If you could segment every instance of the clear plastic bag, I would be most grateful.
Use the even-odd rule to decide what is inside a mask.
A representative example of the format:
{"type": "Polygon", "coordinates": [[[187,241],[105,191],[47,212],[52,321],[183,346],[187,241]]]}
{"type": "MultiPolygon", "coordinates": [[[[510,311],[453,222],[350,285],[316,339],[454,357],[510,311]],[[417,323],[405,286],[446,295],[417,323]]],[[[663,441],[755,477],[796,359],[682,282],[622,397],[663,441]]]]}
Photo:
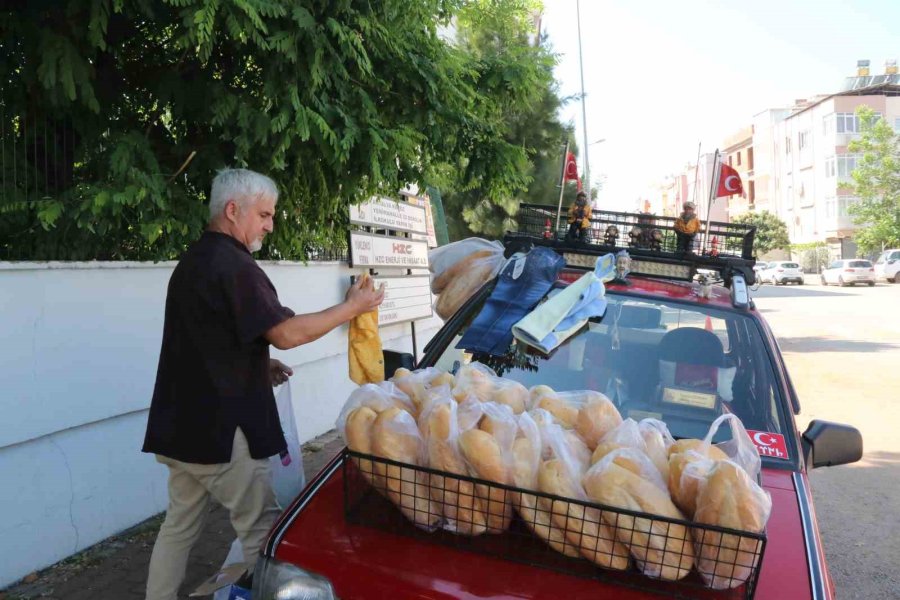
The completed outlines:
{"type": "MultiPolygon", "coordinates": [[[[581,480],[586,492],[592,501],[608,506],[655,515],[671,519],[684,520],[684,516],[672,502],[656,466],[641,450],[629,447],[613,450],[591,467],[581,480]]],[[[648,576],[670,580],[680,579],[688,575],[694,562],[694,551],[687,527],[667,521],[627,515],[619,512],[604,511],[603,519],[612,528],[618,540],[628,547],[642,572],[648,576]]]]}
{"type": "MultiPolygon", "coordinates": [[[[700,523],[755,533],[762,533],[771,514],[772,504],[770,494],[760,487],[743,466],[729,460],[722,460],[715,463],[708,476],[701,484],[694,520],[700,523]]],[[[714,589],[730,589],[738,586],[747,580],[757,566],[762,548],[759,540],[749,537],[695,528],[693,532],[697,553],[697,566],[701,576],[708,586],[714,589]]]]}
{"type": "Polygon", "coordinates": [[[548,386],[541,385],[532,387],[529,393],[529,410],[540,409],[548,411],[558,423],[569,429],[574,429],[577,422],[579,410],[589,399],[600,393],[587,391],[556,392],[548,386]]]}
{"type": "Polygon", "coordinates": [[[508,379],[498,378],[494,383],[494,390],[490,399],[497,403],[509,406],[515,414],[520,414],[526,411],[529,398],[529,391],[521,383],[508,379]]]}
{"type": "Polygon", "coordinates": [[[665,423],[656,419],[648,418],[642,420],[637,424],[645,444],[645,451],[659,471],[663,478],[667,483],[669,476],[669,466],[668,461],[669,449],[675,442],[665,423]]]}
{"type": "Polygon", "coordinates": [[[457,373],[454,387],[452,392],[455,399],[460,402],[471,396],[483,402],[490,401],[495,392],[499,378],[493,370],[478,362],[473,362],[461,367],[457,373]]]}
{"type": "Polygon", "coordinates": [[[646,445],[638,424],[634,419],[629,418],[624,420],[616,427],[607,433],[600,441],[592,453],[591,463],[596,463],[612,451],[622,448],[634,448],[646,454],[646,445]]]}
{"type": "Polygon", "coordinates": [[[414,405],[408,396],[390,381],[374,384],[364,384],[353,391],[348,398],[343,407],[335,424],[336,429],[340,432],[345,442],[350,445],[346,429],[347,420],[349,415],[358,408],[365,407],[376,413],[380,413],[392,407],[398,407],[410,413],[415,411],[414,405]]]}
{"type": "Polygon", "coordinates": [[[417,416],[422,410],[426,397],[427,390],[432,386],[445,384],[452,385],[454,381],[453,376],[434,367],[427,368],[411,371],[401,368],[396,371],[390,380],[397,388],[408,396],[412,402],[413,408],[412,413],[417,416]]]}
{"type": "MultiPolygon", "coordinates": [[[[575,547],[582,556],[602,567],[619,570],[627,568],[629,563],[628,550],[616,539],[614,531],[601,521],[601,514],[599,510],[568,501],[552,500],[548,511],[554,526],[564,532],[567,543],[575,547]]],[[[536,408],[536,419],[542,440],[542,456],[549,456],[541,462],[538,472],[538,488],[540,492],[587,502],[587,494],[582,486],[581,479],[588,465],[572,448],[570,434],[545,411],[536,408]]]]}
{"type": "Polygon", "coordinates": [[[761,468],[761,460],[755,445],[740,420],[736,415],[729,413],[720,416],[712,423],[708,432],[703,441],[705,445],[710,445],[720,426],[727,422],[731,428],[732,439],[715,445],[722,451],[734,462],[745,470],[754,481],[758,480],[761,468]]]}
{"type": "Polygon", "coordinates": [[[429,254],[430,268],[433,274],[431,284],[432,292],[438,295],[435,305],[435,310],[442,319],[448,319],[479,289],[486,283],[496,277],[505,263],[503,244],[497,241],[491,242],[478,238],[469,238],[432,250],[429,254]]]}
{"type": "MultiPolygon", "coordinates": [[[[449,386],[440,386],[429,390],[429,401],[419,419],[419,427],[425,443],[427,458],[427,464],[430,468],[458,475],[468,475],[467,466],[458,447],[460,424],[457,402],[451,397],[449,386]]],[[[443,528],[457,534],[472,536],[484,533],[487,527],[487,516],[485,507],[475,492],[475,487],[472,483],[455,478],[431,473],[429,478],[431,498],[444,517],[443,528]]]]}
{"type": "Polygon", "coordinates": [[[623,419],[618,410],[608,397],[596,391],[586,391],[582,404],[578,411],[575,428],[577,432],[591,450],[595,449],[603,437],[622,423],[623,419]]]}

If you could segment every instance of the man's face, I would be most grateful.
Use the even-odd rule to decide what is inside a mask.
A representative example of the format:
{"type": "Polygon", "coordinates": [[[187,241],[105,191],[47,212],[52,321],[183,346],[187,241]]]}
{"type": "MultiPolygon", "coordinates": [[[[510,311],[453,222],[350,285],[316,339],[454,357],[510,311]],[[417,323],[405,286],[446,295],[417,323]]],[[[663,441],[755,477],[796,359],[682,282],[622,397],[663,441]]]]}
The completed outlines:
{"type": "Polygon", "coordinates": [[[685,207],[684,208],[684,213],[689,216],[692,216],[694,213],[694,208],[687,206],[685,207]]]}
{"type": "Polygon", "coordinates": [[[273,231],[273,220],[276,202],[276,198],[269,196],[262,196],[250,205],[244,206],[235,203],[235,208],[233,220],[236,236],[252,253],[260,250],[265,236],[273,231]]]}

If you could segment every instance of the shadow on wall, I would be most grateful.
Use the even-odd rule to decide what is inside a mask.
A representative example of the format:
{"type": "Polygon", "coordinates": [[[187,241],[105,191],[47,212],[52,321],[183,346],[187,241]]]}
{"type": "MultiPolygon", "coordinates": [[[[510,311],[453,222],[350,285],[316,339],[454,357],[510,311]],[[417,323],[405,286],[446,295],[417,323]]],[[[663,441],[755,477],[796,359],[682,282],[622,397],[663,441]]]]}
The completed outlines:
{"type": "Polygon", "coordinates": [[[887,350],[892,350],[900,348],[900,344],[854,340],[836,339],[824,337],[806,336],[808,337],[779,337],[778,341],[781,348],[784,352],[877,352],[887,350]]]}
{"type": "Polygon", "coordinates": [[[896,598],[900,585],[900,574],[897,569],[900,559],[900,544],[895,543],[900,536],[900,519],[895,518],[892,508],[900,494],[900,453],[894,452],[867,452],[860,462],[852,465],[817,469],[810,472],[810,481],[828,566],[836,587],[837,597],[847,599],[896,598]]]}

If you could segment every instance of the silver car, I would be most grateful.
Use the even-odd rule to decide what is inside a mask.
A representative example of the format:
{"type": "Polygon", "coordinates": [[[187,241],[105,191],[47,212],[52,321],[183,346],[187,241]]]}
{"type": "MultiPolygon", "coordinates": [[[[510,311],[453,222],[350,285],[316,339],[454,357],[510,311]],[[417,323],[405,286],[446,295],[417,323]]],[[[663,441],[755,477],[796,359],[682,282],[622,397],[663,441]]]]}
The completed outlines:
{"type": "Polygon", "coordinates": [[[821,279],[822,285],[836,284],[841,286],[852,285],[859,283],[865,283],[871,286],[875,285],[876,276],[873,264],[869,260],[853,259],[834,260],[826,269],[822,270],[821,279]]]}
{"type": "Polygon", "coordinates": [[[789,261],[775,261],[769,263],[759,274],[761,282],[767,282],[778,285],[782,285],[787,283],[792,282],[802,285],[804,282],[803,273],[798,263],[789,261]]]}

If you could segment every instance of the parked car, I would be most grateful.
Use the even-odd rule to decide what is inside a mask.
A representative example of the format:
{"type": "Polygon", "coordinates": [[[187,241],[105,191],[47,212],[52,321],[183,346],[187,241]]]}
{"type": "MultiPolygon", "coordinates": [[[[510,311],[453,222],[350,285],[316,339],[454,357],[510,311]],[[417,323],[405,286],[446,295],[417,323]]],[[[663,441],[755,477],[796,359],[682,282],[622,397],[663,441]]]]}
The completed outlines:
{"type": "Polygon", "coordinates": [[[767,282],[778,285],[782,285],[787,283],[792,282],[802,285],[804,282],[803,273],[799,264],[795,262],[787,261],[775,261],[769,263],[759,274],[761,282],[767,282]]]}
{"type": "Polygon", "coordinates": [[[900,249],[892,249],[884,252],[877,258],[874,266],[876,279],[882,279],[896,283],[900,283],[900,249]]]}
{"type": "MultiPolygon", "coordinates": [[[[663,596],[808,600],[834,598],[834,587],[826,565],[807,474],[809,469],[855,462],[862,457],[862,438],[855,428],[815,419],[801,435],[794,420],[801,406],[772,331],[750,297],[742,274],[750,271],[750,260],[735,270],[725,266],[731,286],[714,285],[708,299],[699,296],[700,284],[676,276],[670,260],[652,276],[631,275],[606,284],[606,317],[593,319],[549,356],[513,348],[505,356],[468,355],[456,346],[495,286],[489,282],[452,316],[426,347],[418,368],[433,366],[452,373],[473,358],[527,387],[545,383],[558,391],[588,389],[606,392],[623,416],[641,419],[651,415],[664,421],[676,438],[702,438],[713,420],[726,412],[738,415],[749,431],[762,461],[761,484],[773,501],[763,556],[755,585],[745,584],[733,591],[713,592],[704,588],[694,572],[688,582],[661,582],[632,571],[605,571],[580,558],[564,557],[532,535],[517,519],[506,533],[465,538],[445,531],[426,533],[407,521],[385,497],[368,488],[358,470],[365,461],[341,453],[316,475],[278,520],[264,545],[255,573],[254,600],[420,598],[437,600],[488,598],[495,600],[585,598],[653,599],[663,596]],[[707,394],[665,395],[669,378],[676,377],[683,363],[685,373],[719,372],[707,394]]],[[[565,249],[566,261],[586,258],[579,267],[570,261],[554,286],[562,289],[585,273],[595,257],[582,247],[565,249]]],[[[385,352],[385,361],[410,365],[413,356],[385,352]]]]}
{"type": "Polygon", "coordinates": [[[763,261],[759,261],[753,266],[753,270],[757,273],[757,277],[758,277],[760,272],[766,269],[766,268],[769,263],[763,261]]]}
{"type": "Polygon", "coordinates": [[[857,259],[845,259],[834,261],[826,268],[822,272],[820,278],[822,286],[832,284],[843,286],[851,285],[855,286],[858,283],[865,283],[871,286],[875,286],[875,270],[871,262],[867,260],[857,259]]]}

